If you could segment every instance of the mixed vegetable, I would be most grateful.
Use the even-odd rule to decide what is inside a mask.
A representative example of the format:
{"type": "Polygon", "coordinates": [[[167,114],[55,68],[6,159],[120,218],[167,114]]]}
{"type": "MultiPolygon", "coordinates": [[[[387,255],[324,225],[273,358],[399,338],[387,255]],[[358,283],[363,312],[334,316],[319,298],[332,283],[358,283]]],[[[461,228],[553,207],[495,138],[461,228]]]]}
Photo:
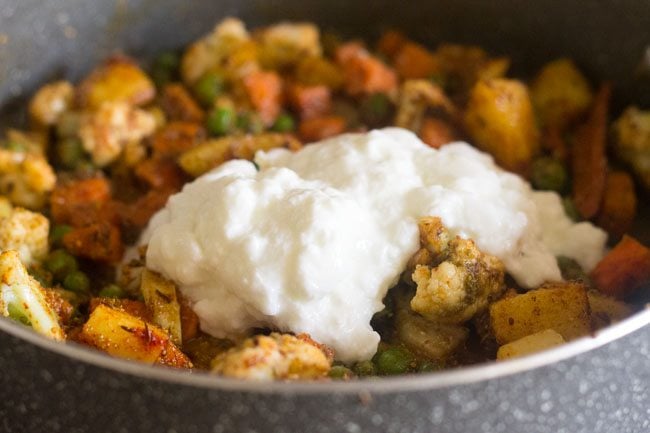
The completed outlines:
{"type": "Polygon", "coordinates": [[[650,189],[650,112],[630,106],[612,123],[608,113],[611,85],[602,82],[595,90],[571,60],[559,59],[548,63],[528,83],[506,76],[510,59],[492,57],[479,47],[443,44],[432,50],[393,30],[384,33],[374,48],[360,41],[343,41],[309,23],[281,23],[249,32],[241,21],[229,18],[181,52],[161,53],[147,72],[130,57],[116,56],[99,65],[77,85],[61,80],[38,89],[28,107],[32,125],[28,131],[7,130],[0,151],[0,312],[50,338],[78,342],[121,358],[185,369],[207,369],[224,376],[258,379],[337,379],[431,371],[470,363],[521,356],[588,335],[631,314],[637,307],[625,301],[647,290],[650,279],[650,250],[628,234],[638,208],[635,187],[650,189]],[[348,131],[362,131],[390,124],[409,129],[435,149],[462,138],[491,154],[502,167],[527,178],[536,189],[555,191],[563,196],[567,214],[577,220],[590,220],[608,231],[613,248],[589,275],[572,259],[557,257],[565,282],[550,282],[528,292],[515,284],[498,259],[479,250],[471,239],[453,238],[436,215],[420,219],[421,247],[385,300],[386,308],[375,316],[372,324],[383,339],[373,360],[344,365],[336,361],[336,353],[308,337],[263,329],[239,341],[219,340],[201,332],[193,307],[172,282],[145,267],[145,247],[125,253],[151,218],[182,185],[234,157],[251,160],[257,151],[282,147],[296,151],[305,144],[348,131]]]}

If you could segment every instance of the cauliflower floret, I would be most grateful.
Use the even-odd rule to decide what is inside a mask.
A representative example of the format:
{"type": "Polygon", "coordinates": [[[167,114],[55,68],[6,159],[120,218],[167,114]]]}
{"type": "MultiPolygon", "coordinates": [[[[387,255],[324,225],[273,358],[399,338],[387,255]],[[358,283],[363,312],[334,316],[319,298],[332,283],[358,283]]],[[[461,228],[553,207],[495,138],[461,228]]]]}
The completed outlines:
{"type": "Polygon", "coordinates": [[[67,81],[57,81],[41,87],[31,100],[29,106],[29,113],[34,120],[42,125],[52,125],[57,122],[61,114],[69,109],[73,103],[74,93],[74,88],[72,84],[67,81]]]}
{"type": "Polygon", "coordinates": [[[0,315],[23,321],[29,324],[36,331],[55,340],[64,340],[65,334],[61,327],[57,313],[48,302],[48,297],[44,290],[36,280],[29,275],[20,260],[18,252],[11,250],[0,253],[0,276],[2,280],[0,287],[0,315]]]}
{"type": "Polygon", "coordinates": [[[99,166],[105,166],[117,159],[128,142],[136,142],[151,134],[156,129],[156,118],[150,113],[123,102],[108,102],[101,105],[97,111],[84,117],[81,122],[79,133],[84,149],[92,155],[93,162],[99,166]]]}
{"type": "Polygon", "coordinates": [[[258,68],[257,61],[257,50],[250,37],[242,21],[232,18],[226,18],[216,26],[212,32],[194,43],[185,51],[181,64],[181,74],[183,81],[187,84],[193,84],[207,72],[220,69],[237,70],[242,77],[245,71],[249,72],[258,68]]]}
{"type": "Polygon", "coordinates": [[[615,144],[615,151],[620,158],[631,165],[635,173],[645,188],[650,189],[650,111],[642,111],[635,107],[628,107],[614,125],[614,129],[616,137],[615,144]]]}
{"type": "Polygon", "coordinates": [[[262,61],[264,65],[274,69],[278,69],[297,64],[301,60],[306,57],[321,56],[322,51],[320,43],[320,36],[318,28],[315,25],[307,23],[281,23],[265,29],[261,35],[261,53],[262,61]]]}
{"type": "Polygon", "coordinates": [[[273,333],[268,336],[260,335],[247,339],[237,346],[217,356],[212,362],[212,371],[225,376],[243,379],[265,380],[286,379],[314,379],[323,377],[330,371],[332,358],[328,350],[315,342],[305,334],[296,335],[273,333]]]}
{"type": "Polygon", "coordinates": [[[422,121],[428,108],[440,109],[448,115],[452,117],[457,116],[457,109],[444,93],[442,89],[428,80],[407,80],[403,84],[400,90],[397,113],[395,119],[395,126],[405,128],[418,133],[421,129],[422,121]]]}
{"type": "Polygon", "coordinates": [[[0,250],[4,251],[9,250],[14,250],[18,252],[21,261],[28,266],[37,262],[47,255],[48,251],[48,244],[49,222],[47,218],[39,213],[32,212],[21,208],[16,208],[11,210],[9,214],[0,218],[0,250]]]}
{"type": "Polygon", "coordinates": [[[56,181],[56,177],[53,169],[43,155],[35,153],[15,151],[0,148],[0,194],[6,195],[14,204],[32,209],[39,209],[45,204],[46,194],[54,188],[56,181]]]}
{"type": "Polygon", "coordinates": [[[424,234],[423,238],[429,238],[435,250],[445,248],[440,253],[432,254],[432,263],[428,265],[417,265],[411,279],[417,284],[416,293],[410,304],[412,309],[434,322],[449,324],[460,324],[469,320],[488,306],[489,302],[504,290],[504,266],[496,257],[480,252],[472,240],[457,237],[448,242],[446,249],[444,238],[449,235],[445,228],[437,224],[429,224],[430,227],[435,227],[434,231],[424,234]],[[438,233],[442,241],[436,241],[432,233],[438,233]]]}

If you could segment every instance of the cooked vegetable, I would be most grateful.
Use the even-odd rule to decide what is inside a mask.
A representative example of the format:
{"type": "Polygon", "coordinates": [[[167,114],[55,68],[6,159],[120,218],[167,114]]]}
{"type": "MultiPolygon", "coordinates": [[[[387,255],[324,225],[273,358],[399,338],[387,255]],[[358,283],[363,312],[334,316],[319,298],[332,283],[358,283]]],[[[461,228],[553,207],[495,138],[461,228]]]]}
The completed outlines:
{"type": "Polygon", "coordinates": [[[614,149],[618,157],[631,166],[634,172],[646,189],[650,190],[650,111],[642,111],[633,106],[627,108],[615,123],[613,128],[615,135],[614,149]]]}
{"type": "Polygon", "coordinates": [[[552,329],[540,331],[503,345],[497,350],[497,360],[501,360],[524,356],[563,344],[566,340],[561,335],[552,329]]]}
{"type": "Polygon", "coordinates": [[[209,113],[206,120],[206,127],[209,133],[214,136],[220,136],[227,135],[235,127],[235,115],[231,108],[219,107],[209,113]]]}
{"type": "Polygon", "coordinates": [[[607,131],[607,125],[608,107],[611,90],[610,85],[604,83],[599,90],[595,98],[589,117],[576,133],[572,154],[573,194],[573,199],[580,214],[583,218],[588,219],[596,215],[601,205],[606,183],[607,161],[605,151],[607,131]]]}
{"type": "Polygon", "coordinates": [[[69,274],[77,270],[78,266],[77,260],[71,255],[64,250],[60,249],[51,252],[44,263],[46,269],[51,272],[54,278],[59,281],[63,281],[69,274]]]}
{"type": "Polygon", "coordinates": [[[14,318],[24,319],[35,331],[55,340],[65,340],[65,334],[59,322],[58,316],[47,300],[47,296],[40,284],[28,274],[16,251],[8,250],[0,253],[0,273],[3,283],[0,289],[0,313],[7,318],[10,314],[10,309],[14,318]]]}
{"type": "Polygon", "coordinates": [[[63,281],[63,287],[67,290],[77,293],[85,293],[89,291],[90,283],[89,279],[86,274],[80,271],[76,270],[66,275],[63,281]]]}
{"type": "Polygon", "coordinates": [[[408,41],[399,46],[393,56],[393,64],[397,73],[402,77],[406,79],[427,78],[440,71],[438,61],[434,55],[421,45],[413,42],[408,41]]]}
{"type": "Polygon", "coordinates": [[[629,236],[623,236],[622,240],[600,261],[590,275],[596,287],[605,294],[617,298],[624,298],[650,282],[650,250],[635,239],[629,236]]]}
{"type": "Polygon", "coordinates": [[[634,184],[633,180],[629,174],[623,171],[611,171],[607,173],[603,198],[597,218],[598,225],[606,230],[614,239],[618,239],[630,230],[636,216],[637,201],[634,184]]]}
{"type": "Polygon", "coordinates": [[[206,72],[193,86],[193,92],[198,101],[204,106],[209,107],[213,104],[215,100],[224,90],[224,81],[223,77],[215,72],[206,72]]]}
{"type": "Polygon", "coordinates": [[[526,293],[504,298],[490,305],[490,323],[497,341],[501,345],[506,344],[547,329],[552,329],[559,333],[566,341],[571,340],[591,334],[592,328],[590,317],[590,309],[585,286],[579,282],[548,283],[540,288],[526,293]]]}
{"type": "Polygon", "coordinates": [[[14,250],[18,252],[20,259],[25,265],[29,266],[42,260],[48,252],[48,244],[49,222],[47,218],[41,214],[18,208],[14,208],[5,216],[0,216],[0,251],[14,250]]]}
{"type": "Polygon", "coordinates": [[[313,142],[337,135],[345,131],[346,125],[345,119],[340,116],[333,115],[308,119],[301,122],[299,128],[299,135],[302,140],[306,142],[313,142]]]}
{"type": "Polygon", "coordinates": [[[176,287],[173,282],[167,280],[160,275],[152,271],[145,269],[142,275],[140,288],[146,304],[152,312],[153,318],[153,322],[169,333],[174,343],[180,346],[182,342],[181,320],[180,305],[177,299],[176,291],[176,287]]]}
{"type": "Polygon", "coordinates": [[[336,61],[343,73],[345,90],[350,95],[370,94],[379,92],[384,93],[390,93],[397,89],[397,79],[395,73],[378,59],[370,54],[360,42],[349,42],[338,47],[336,53],[336,61]]]}
{"type": "Polygon", "coordinates": [[[527,173],[534,157],[539,151],[539,134],[533,113],[532,105],[526,87],[520,81],[503,79],[496,79],[487,81],[479,81],[472,89],[465,113],[464,118],[467,131],[477,147],[493,155],[497,163],[509,170],[519,173],[527,173]]]}
{"type": "Polygon", "coordinates": [[[0,148],[0,193],[6,196],[13,204],[31,209],[41,209],[45,203],[47,194],[54,188],[56,181],[56,176],[53,169],[44,156],[38,153],[18,152],[0,148]]]}
{"type": "Polygon", "coordinates": [[[587,292],[590,306],[592,322],[593,325],[596,330],[601,329],[609,325],[620,321],[630,316],[633,311],[630,305],[605,295],[595,290],[591,290],[587,292]]]}
{"type": "Polygon", "coordinates": [[[564,165],[556,159],[547,157],[542,157],[534,160],[531,171],[531,182],[535,188],[542,190],[549,190],[561,193],[566,187],[568,180],[568,176],[564,165]]]}
{"type": "Polygon", "coordinates": [[[389,375],[404,374],[415,369],[416,365],[415,357],[405,349],[398,347],[391,347],[378,353],[375,357],[375,362],[377,366],[377,369],[380,374],[389,375]]]}
{"type": "Polygon", "coordinates": [[[29,105],[29,113],[36,122],[42,125],[51,125],[56,124],[62,114],[71,108],[74,97],[74,89],[71,83],[64,81],[57,81],[41,87],[38,91],[32,98],[29,105]]]}

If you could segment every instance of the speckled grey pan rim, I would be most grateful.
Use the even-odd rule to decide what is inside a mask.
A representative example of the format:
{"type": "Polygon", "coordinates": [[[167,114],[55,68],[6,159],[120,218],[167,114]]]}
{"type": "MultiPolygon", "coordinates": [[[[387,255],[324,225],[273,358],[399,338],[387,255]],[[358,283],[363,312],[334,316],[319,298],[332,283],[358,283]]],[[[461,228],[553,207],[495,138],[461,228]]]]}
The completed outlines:
{"type": "Polygon", "coordinates": [[[379,393],[442,388],[503,377],[557,362],[597,348],[622,337],[650,324],[650,308],[646,308],[623,321],[604,329],[595,335],[582,338],[543,352],[520,358],[431,373],[350,381],[316,382],[275,382],[260,386],[259,382],[228,379],[202,372],[189,373],[167,368],[149,366],[144,364],[111,357],[77,344],[55,342],[39,335],[25,327],[5,319],[0,319],[0,330],[40,347],[86,363],[132,375],[179,384],[225,390],[248,391],[267,393],[289,392],[294,393],[357,393],[364,391],[379,393]]]}

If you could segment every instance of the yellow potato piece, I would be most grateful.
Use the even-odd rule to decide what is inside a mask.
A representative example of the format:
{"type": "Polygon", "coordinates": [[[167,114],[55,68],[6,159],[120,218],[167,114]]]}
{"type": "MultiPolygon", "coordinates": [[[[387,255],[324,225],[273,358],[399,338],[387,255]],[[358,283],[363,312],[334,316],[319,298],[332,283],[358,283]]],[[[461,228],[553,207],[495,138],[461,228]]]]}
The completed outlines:
{"type": "Polygon", "coordinates": [[[565,341],[563,337],[557,332],[551,329],[547,329],[506,344],[500,347],[497,352],[497,360],[501,360],[528,355],[534,353],[563,344],[565,341]]]}

